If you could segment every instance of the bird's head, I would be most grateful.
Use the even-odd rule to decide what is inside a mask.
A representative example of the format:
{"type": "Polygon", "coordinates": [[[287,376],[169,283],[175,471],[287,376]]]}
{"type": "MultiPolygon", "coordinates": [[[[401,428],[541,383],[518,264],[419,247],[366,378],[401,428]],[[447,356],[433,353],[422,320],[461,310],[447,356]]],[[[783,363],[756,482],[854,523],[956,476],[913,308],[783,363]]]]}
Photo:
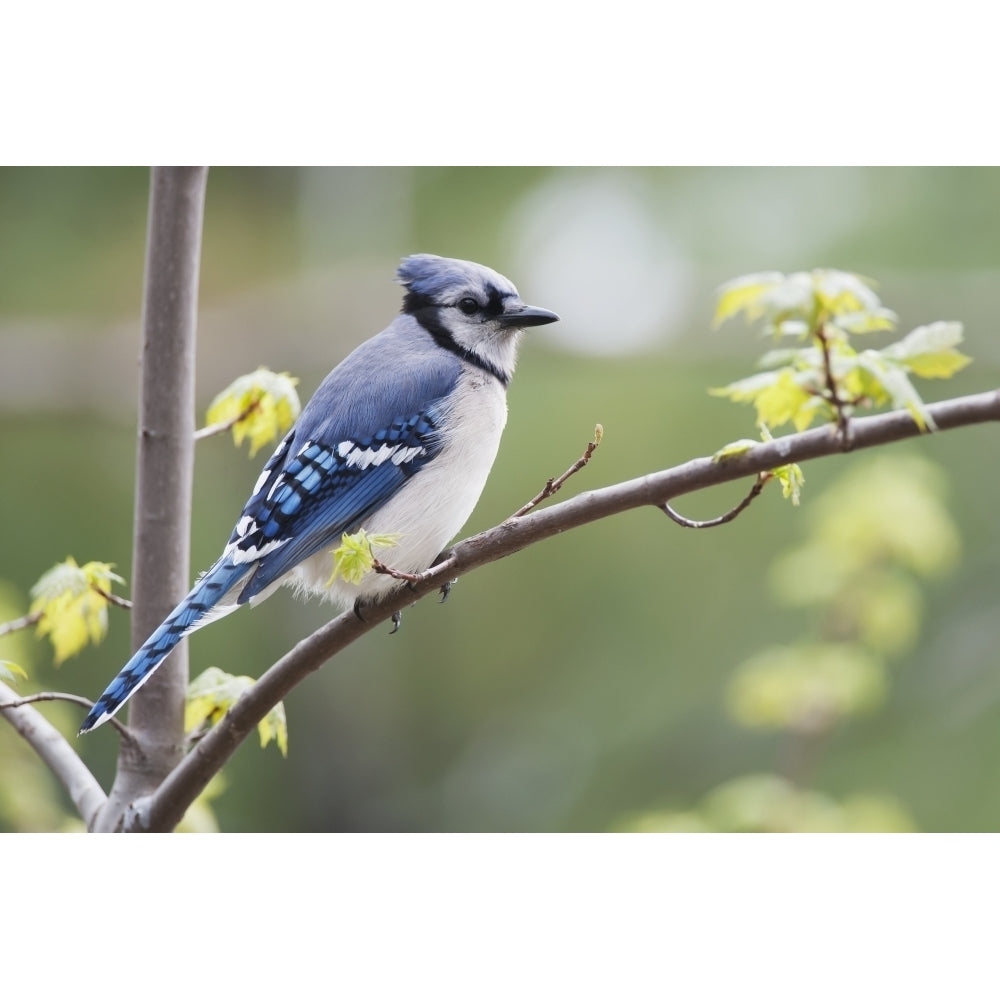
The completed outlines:
{"type": "Polygon", "coordinates": [[[441,257],[429,254],[417,254],[404,258],[398,270],[398,279],[406,289],[402,312],[412,316],[442,345],[466,354],[495,374],[506,384],[513,372],[518,339],[525,328],[556,322],[560,318],[553,312],[524,304],[511,281],[491,268],[468,261],[441,257]]]}

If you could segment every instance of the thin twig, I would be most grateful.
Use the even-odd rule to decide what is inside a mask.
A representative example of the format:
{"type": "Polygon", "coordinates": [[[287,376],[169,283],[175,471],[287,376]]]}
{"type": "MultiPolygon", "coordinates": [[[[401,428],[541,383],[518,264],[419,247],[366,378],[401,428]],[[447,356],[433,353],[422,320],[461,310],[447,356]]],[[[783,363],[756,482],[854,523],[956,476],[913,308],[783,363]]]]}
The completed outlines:
{"type": "Polygon", "coordinates": [[[120,608],[131,610],[133,605],[131,601],[107,591],[95,584],[91,584],[91,588],[109,603],[120,608]]]}
{"type": "Polygon", "coordinates": [[[660,507],[671,519],[681,526],[689,528],[710,528],[727,523],[735,519],[762,491],[764,486],[772,477],[772,473],[768,472],[760,473],[749,493],[740,503],[724,514],[712,519],[699,521],[687,518],[675,511],[667,502],[660,507]]]}
{"type": "Polygon", "coordinates": [[[552,496],[562,487],[569,478],[587,465],[603,436],[603,427],[599,423],[595,428],[594,440],[589,442],[582,456],[559,477],[549,479],[542,490],[533,498],[511,515],[511,520],[525,515],[540,503],[552,496]]]}
{"type": "Polygon", "coordinates": [[[383,563],[373,556],[373,562],[372,567],[373,571],[379,574],[387,575],[395,579],[413,584],[419,582],[422,578],[422,574],[414,574],[395,569],[383,563]]]}
{"type": "Polygon", "coordinates": [[[244,410],[231,419],[206,426],[194,431],[194,440],[198,441],[227,431],[260,407],[262,398],[256,398],[244,410]]]}
{"type": "Polygon", "coordinates": [[[41,609],[20,618],[0,624],[0,636],[31,627],[40,621],[44,613],[41,609]]]}
{"type": "Polygon", "coordinates": [[[826,384],[826,392],[825,396],[833,407],[836,414],[836,424],[843,451],[849,451],[852,445],[847,409],[848,403],[840,397],[839,388],[833,372],[832,357],[830,346],[830,341],[825,331],[824,325],[822,322],[816,329],[816,336],[820,343],[823,359],[826,384]]]}
{"type": "MultiPolygon", "coordinates": [[[[57,701],[64,701],[84,707],[89,711],[95,703],[85,697],[63,692],[38,692],[31,695],[24,696],[12,701],[0,702],[0,710],[13,709],[40,702],[57,701]]],[[[130,729],[116,718],[109,718],[108,723],[113,726],[126,741],[135,743],[135,738],[130,729]]]]}
{"type": "Polygon", "coordinates": [[[63,735],[35,709],[17,704],[14,691],[0,682],[0,712],[15,730],[27,741],[66,789],[78,812],[88,828],[107,800],[103,789],[63,735]]]}
{"type": "MultiPolygon", "coordinates": [[[[39,623],[44,616],[44,610],[40,609],[17,619],[0,624],[0,637],[13,632],[29,628],[39,623]]],[[[131,601],[108,592],[95,584],[91,584],[91,588],[103,598],[113,605],[131,610],[131,601]]]]}

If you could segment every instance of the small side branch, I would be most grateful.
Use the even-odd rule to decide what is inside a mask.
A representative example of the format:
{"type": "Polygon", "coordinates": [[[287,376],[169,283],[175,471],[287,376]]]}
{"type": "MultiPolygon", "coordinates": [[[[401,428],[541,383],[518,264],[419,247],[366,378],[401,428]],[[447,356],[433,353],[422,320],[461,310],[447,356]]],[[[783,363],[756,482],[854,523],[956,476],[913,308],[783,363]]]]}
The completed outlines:
{"type": "MultiPolygon", "coordinates": [[[[62,701],[77,705],[89,710],[93,708],[94,703],[85,697],[65,692],[39,692],[10,700],[0,701],[0,710],[13,709],[32,704],[53,701],[62,701]]],[[[131,731],[126,725],[116,718],[107,719],[109,725],[116,729],[124,740],[134,744],[135,738],[131,731]]]]}
{"type": "Polygon", "coordinates": [[[67,741],[40,713],[24,704],[12,689],[0,682],[0,713],[31,746],[65,788],[83,820],[89,828],[95,817],[106,802],[106,797],[99,783],[67,741]]]}
{"type": "Polygon", "coordinates": [[[236,416],[228,420],[209,425],[194,431],[194,440],[198,441],[219,434],[227,432],[238,423],[246,418],[258,409],[261,403],[261,399],[255,399],[236,416]]]}
{"type": "Polygon", "coordinates": [[[840,394],[840,389],[833,371],[832,355],[829,338],[823,325],[821,323],[816,332],[816,336],[821,346],[826,385],[825,397],[835,410],[837,432],[843,451],[849,451],[852,446],[852,440],[848,412],[849,402],[843,399],[840,394]]]}
{"type": "Polygon", "coordinates": [[[750,491],[742,501],[724,514],[712,519],[699,521],[687,518],[675,511],[667,502],[660,507],[672,520],[683,527],[700,529],[714,527],[733,521],[762,491],[764,486],[772,477],[771,473],[761,472],[750,491]]]}
{"type": "Polygon", "coordinates": [[[420,582],[423,578],[423,574],[415,574],[406,572],[392,568],[373,556],[372,569],[375,573],[390,576],[391,578],[413,584],[420,582]]]}
{"type": "Polygon", "coordinates": [[[133,605],[131,601],[103,589],[95,584],[91,584],[91,588],[104,599],[111,604],[122,609],[131,610],[133,605]]]}
{"type": "Polygon", "coordinates": [[[0,637],[10,633],[32,627],[40,621],[43,615],[43,611],[39,610],[31,613],[20,618],[0,624],[0,637]]]}
{"type": "Polygon", "coordinates": [[[511,519],[522,517],[533,509],[540,503],[557,493],[567,480],[586,466],[589,462],[594,452],[599,445],[603,436],[603,427],[600,423],[595,428],[594,440],[589,442],[582,456],[561,475],[548,480],[542,490],[533,498],[511,515],[511,519]]]}
{"type": "MultiPolygon", "coordinates": [[[[44,616],[44,610],[37,610],[14,620],[0,623],[0,637],[10,633],[30,628],[38,624],[44,616]]],[[[92,583],[90,588],[112,605],[126,609],[131,609],[132,605],[130,601],[126,599],[113,594],[92,583]]]]}

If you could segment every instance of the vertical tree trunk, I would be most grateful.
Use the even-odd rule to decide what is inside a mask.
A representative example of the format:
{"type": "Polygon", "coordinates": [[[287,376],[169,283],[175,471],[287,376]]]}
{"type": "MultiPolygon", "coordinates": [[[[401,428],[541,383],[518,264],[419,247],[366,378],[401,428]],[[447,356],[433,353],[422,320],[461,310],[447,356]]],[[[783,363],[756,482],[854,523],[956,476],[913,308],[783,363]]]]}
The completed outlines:
{"type": "MultiPolygon", "coordinates": [[[[194,399],[196,322],[202,227],[207,167],[161,167],[152,169],[143,305],[141,370],[132,575],[132,649],[138,648],[184,596],[190,587],[189,546],[194,444],[194,399]]],[[[138,741],[135,747],[122,743],[114,786],[96,829],[117,829],[130,802],[153,791],[182,757],[184,698],[188,677],[187,645],[182,642],[130,702],[129,724],[138,741]]]]}

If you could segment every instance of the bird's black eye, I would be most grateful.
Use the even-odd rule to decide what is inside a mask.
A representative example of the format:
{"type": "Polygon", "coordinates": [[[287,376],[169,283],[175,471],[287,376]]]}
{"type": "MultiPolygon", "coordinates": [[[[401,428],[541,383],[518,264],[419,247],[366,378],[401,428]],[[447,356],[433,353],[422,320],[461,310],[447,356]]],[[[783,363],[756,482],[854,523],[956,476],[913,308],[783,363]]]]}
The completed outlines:
{"type": "Polygon", "coordinates": [[[457,303],[459,309],[466,315],[470,316],[479,311],[480,307],[478,302],[473,298],[469,297],[465,297],[457,303]]]}

